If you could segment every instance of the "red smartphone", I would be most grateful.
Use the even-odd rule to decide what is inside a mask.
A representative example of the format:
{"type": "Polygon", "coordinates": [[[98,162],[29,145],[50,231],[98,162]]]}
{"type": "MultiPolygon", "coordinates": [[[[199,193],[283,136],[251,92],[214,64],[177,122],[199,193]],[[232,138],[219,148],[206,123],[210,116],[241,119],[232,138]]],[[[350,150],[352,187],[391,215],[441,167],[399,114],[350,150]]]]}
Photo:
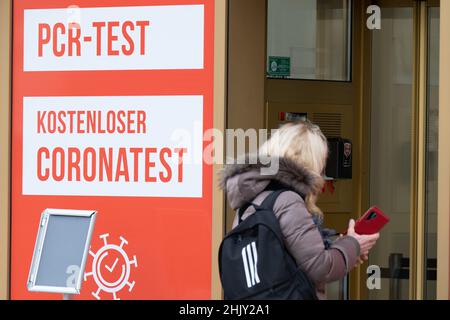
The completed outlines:
{"type": "Polygon", "coordinates": [[[362,217],[356,220],[355,227],[355,232],[358,234],[373,234],[379,232],[383,228],[385,224],[389,222],[389,217],[382,212],[379,207],[374,206],[368,209],[362,217]]]}
{"type": "Polygon", "coordinates": [[[390,221],[389,217],[384,214],[378,207],[374,206],[366,211],[363,216],[358,219],[355,224],[355,233],[363,235],[368,235],[377,233],[390,221]]]}

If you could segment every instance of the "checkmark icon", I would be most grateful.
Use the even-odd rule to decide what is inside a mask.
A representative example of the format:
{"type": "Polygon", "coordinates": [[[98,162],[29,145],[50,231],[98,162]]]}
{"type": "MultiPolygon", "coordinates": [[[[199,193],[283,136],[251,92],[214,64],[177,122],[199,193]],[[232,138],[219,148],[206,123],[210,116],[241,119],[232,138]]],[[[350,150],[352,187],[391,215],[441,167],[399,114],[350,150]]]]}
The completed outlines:
{"type": "Polygon", "coordinates": [[[116,259],[112,266],[110,268],[109,266],[105,264],[105,268],[110,272],[112,272],[115,268],[115,267],[117,264],[119,260],[119,258],[116,258],[116,259]]]}

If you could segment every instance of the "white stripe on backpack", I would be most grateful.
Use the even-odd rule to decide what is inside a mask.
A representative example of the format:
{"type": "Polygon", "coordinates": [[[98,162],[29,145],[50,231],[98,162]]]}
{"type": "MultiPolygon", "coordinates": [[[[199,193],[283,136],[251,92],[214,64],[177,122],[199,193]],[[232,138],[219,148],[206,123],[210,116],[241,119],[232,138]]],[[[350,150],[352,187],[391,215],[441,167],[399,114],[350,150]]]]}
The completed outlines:
{"type": "Polygon", "coordinates": [[[257,269],[257,253],[256,244],[253,240],[253,242],[242,249],[242,256],[247,285],[249,289],[261,281],[260,280],[257,269]]]}

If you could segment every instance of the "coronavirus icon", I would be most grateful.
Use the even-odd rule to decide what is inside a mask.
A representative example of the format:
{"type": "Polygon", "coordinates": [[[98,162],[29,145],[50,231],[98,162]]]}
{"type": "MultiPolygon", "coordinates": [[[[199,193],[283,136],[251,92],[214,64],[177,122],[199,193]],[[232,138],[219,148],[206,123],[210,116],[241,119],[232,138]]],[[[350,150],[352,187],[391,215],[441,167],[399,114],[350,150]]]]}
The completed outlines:
{"type": "Polygon", "coordinates": [[[130,282],[131,267],[132,265],[137,269],[137,260],[135,255],[131,261],[122,247],[129,242],[120,235],[121,245],[108,244],[107,238],[109,237],[109,233],[98,236],[103,240],[104,244],[96,253],[90,250],[89,252],[93,259],[91,272],[85,273],[84,280],[86,281],[88,277],[92,276],[99,289],[91,294],[97,299],[100,300],[100,293],[103,291],[112,294],[115,300],[119,300],[117,293],[127,285],[130,293],[135,285],[134,281],[130,282]]]}

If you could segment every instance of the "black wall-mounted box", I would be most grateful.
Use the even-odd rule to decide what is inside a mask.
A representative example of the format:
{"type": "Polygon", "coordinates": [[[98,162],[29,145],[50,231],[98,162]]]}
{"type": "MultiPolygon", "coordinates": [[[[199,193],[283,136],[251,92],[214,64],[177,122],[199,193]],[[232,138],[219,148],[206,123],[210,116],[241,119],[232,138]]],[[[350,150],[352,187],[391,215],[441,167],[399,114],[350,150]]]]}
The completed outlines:
{"type": "Polygon", "coordinates": [[[326,176],[336,179],[352,179],[352,144],[351,140],[342,138],[329,138],[328,140],[329,152],[326,169],[326,176]]]}

